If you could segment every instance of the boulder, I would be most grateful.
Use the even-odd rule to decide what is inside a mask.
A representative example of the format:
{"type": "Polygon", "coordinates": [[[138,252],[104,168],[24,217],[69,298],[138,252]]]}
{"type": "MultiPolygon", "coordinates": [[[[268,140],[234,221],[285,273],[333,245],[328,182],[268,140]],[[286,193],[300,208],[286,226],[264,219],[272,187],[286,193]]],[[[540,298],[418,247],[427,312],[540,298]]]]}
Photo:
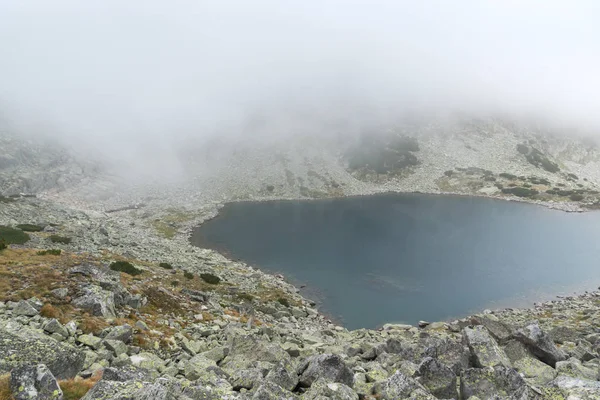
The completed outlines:
{"type": "Polygon", "coordinates": [[[185,375],[187,379],[191,380],[195,380],[199,378],[204,372],[207,368],[216,366],[216,362],[206,357],[201,354],[197,354],[185,363],[185,375]]]}
{"type": "Polygon", "coordinates": [[[95,316],[101,316],[107,318],[114,318],[116,315],[114,293],[110,291],[102,289],[100,286],[94,285],[89,285],[82,288],[78,296],[72,302],[73,305],[86,311],[95,316]]]}
{"type": "Polygon", "coordinates": [[[590,380],[598,380],[599,372],[597,368],[590,368],[582,365],[581,361],[575,358],[571,358],[565,361],[560,361],[556,363],[556,372],[561,375],[571,376],[570,377],[583,379],[590,380]]]}
{"type": "Polygon", "coordinates": [[[462,370],[469,368],[470,351],[469,348],[460,342],[448,339],[434,339],[428,343],[428,345],[425,351],[425,355],[437,359],[447,366],[458,376],[462,370]]]}
{"type": "Polygon", "coordinates": [[[230,373],[237,369],[241,369],[250,368],[254,362],[262,361],[264,362],[277,363],[280,361],[290,361],[290,357],[288,353],[281,348],[278,344],[268,342],[253,336],[234,336],[230,341],[229,350],[227,355],[219,365],[225,370],[230,373]]]}
{"type": "Polygon", "coordinates": [[[535,358],[530,356],[515,361],[513,365],[517,371],[523,375],[526,380],[532,384],[541,386],[546,385],[554,379],[557,375],[556,370],[535,358]]]}
{"type": "Polygon", "coordinates": [[[127,324],[122,325],[114,327],[109,332],[104,339],[109,340],[117,340],[127,344],[131,342],[133,333],[133,330],[131,326],[127,324]]]}
{"type": "Polygon", "coordinates": [[[43,330],[51,334],[58,334],[63,337],[65,338],[69,337],[69,332],[60,322],[55,319],[51,319],[42,325],[43,330]]]}
{"type": "Polygon", "coordinates": [[[528,397],[530,391],[525,381],[517,371],[513,369],[498,365],[499,366],[484,368],[473,368],[465,370],[461,375],[460,384],[460,399],[468,399],[474,396],[481,399],[525,399],[534,398],[534,396],[528,397]]]}
{"type": "Polygon", "coordinates": [[[384,381],[374,385],[373,390],[377,399],[387,400],[408,399],[431,400],[435,400],[434,396],[427,392],[427,390],[415,380],[407,376],[400,371],[396,371],[391,377],[384,381]]]}
{"type": "Polygon", "coordinates": [[[156,355],[152,353],[146,352],[141,352],[141,353],[131,356],[132,365],[141,368],[151,370],[157,370],[163,367],[165,362],[161,358],[156,355]]]}
{"type": "Polygon", "coordinates": [[[102,339],[99,338],[91,334],[84,334],[77,337],[77,342],[89,347],[95,350],[99,349],[102,343],[102,339]]]}
{"type": "Polygon", "coordinates": [[[297,396],[274,383],[266,381],[261,384],[256,391],[252,397],[252,400],[298,400],[297,396]]]}
{"type": "Polygon", "coordinates": [[[45,364],[48,368],[57,379],[68,379],[73,377],[81,371],[86,356],[78,349],[65,343],[56,341],[43,334],[39,334],[29,329],[21,327],[16,331],[0,326],[0,374],[9,372],[14,369],[25,365],[38,364],[45,364]]]}
{"type": "Polygon", "coordinates": [[[16,368],[11,371],[10,386],[15,400],[63,400],[63,393],[51,371],[43,364],[37,365],[25,365],[16,368]]]}
{"type": "Polygon", "coordinates": [[[241,389],[247,389],[249,390],[259,385],[263,379],[262,373],[260,369],[253,368],[251,369],[243,369],[234,371],[231,375],[229,381],[235,391],[239,391],[241,389]]]}
{"type": "Polygon", "coordinates": [[[320,400],[324,399],[333,400],[359,400],[359,395],[349,387],[341,383],[335,382],[328,382],[323,379],[319,379],[314,382],[310,389],[302,396],[302,400],[320,400]]]}
{"type": "Polygon", "coordinates": [[[515,335],[515,338],[527,346],[530,351],[539,359],[543,362],[555,368],[556,362],[566,359],[564,353],[556,347],[554,343],[546,333],[535,323],[518,330],[515,335]]]}
{"type": "Polygon", "coordinates": [[[107,349],[112,352],[115,357],[117,357],[122,354],[126,354],[128,350],[128,346],[125,343],[121,342],[123,341],[106,339],[102,342],[106,349],[107,349]]]}
{"type": "Polygon", "coordinates": [[[580,334],[574,329],[566,326],[559,326],[552,329],[549,333],[549,335],[552,341],[559,344],[563,344],[565,342],[576,342],[580,338],[580,334]]]}
{"type": "Polygon", "coordinates": [[[479,315],[471,317],[471,322],[475,325],[480,325],[484,326],[491,335],[498,343],[502,344],[508,341],[512,336],[514,331],[513,327],[501,321],[495,316],[491,314],[486,314],[484,315],[479,315]]]}
{"type": "Polygon", "coordinates": [[[25,300],[20,300],[17,304],[13,309],[13,315],[18,316],[23,316],[32,317],[39,314],[39,309],[33,306],[30,302],[25,300]]]}
{"type": "Polygon", "coordinates": [[[436,359],[428,357],[420,364],[417,374],[419,376],[418,381],[436,397],[446,399],[453,398],[457,398],[458,394],[457,389],[457,376],[451,369],[436,359]]]}
{"type": "Polygon", "coordinates": [[[463,329],[463,339],[470,351],[472,361],[474,366],[478,368],[493,367],[499,365],[510,367],[511,365],[510,361],[504,352],[488,332],[484,326],[479,325],[472,328],[467,327],[463,329]]]}
{"type": "Polygon", "coordinates": [[[353,386],[353,373],[340,356],[331,354],[323,354],[309,357],[306,363],[306,367],[302,372],[299,380],[299,384],[304,387],[310,387],[317,379],[322,378],[328,382],[339,382],[351,387],[353,386]]]}
{"type": "Polygon", "coordinates": [[[298,386],[299,379],[292,366],[284,362],[280,362],[272,368],[268,373],[265,378],[265,380],[272,382],[278,385],[287,390],[292,391],[298,386]]]}

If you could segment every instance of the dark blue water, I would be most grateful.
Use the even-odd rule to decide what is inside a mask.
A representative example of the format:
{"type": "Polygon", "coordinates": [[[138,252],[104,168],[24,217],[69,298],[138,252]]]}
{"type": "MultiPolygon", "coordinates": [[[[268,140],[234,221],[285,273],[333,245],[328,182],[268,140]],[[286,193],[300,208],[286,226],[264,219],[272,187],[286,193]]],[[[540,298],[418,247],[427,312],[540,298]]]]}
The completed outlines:
{"type": "Polygon", "coordinates": [[[282,273],[294,283],[307,285],[307,295],[321,303],[321,309],[350,328],[375,327],[387,322],[415,323],[422,319],[433,321],[463,316],[488,308],[529,305],[536,301],[550,299],[556,295],[596,288],[600,283],[600,213],[571,214],[532,205],[479,198],[401,194],[386,194],[376,196],[310,201],[247,202],[228,204],[218,217],[197,228],[192,237],[192,243],[226,252],[231,257],[243,260],[266,271],[282,273]]]}

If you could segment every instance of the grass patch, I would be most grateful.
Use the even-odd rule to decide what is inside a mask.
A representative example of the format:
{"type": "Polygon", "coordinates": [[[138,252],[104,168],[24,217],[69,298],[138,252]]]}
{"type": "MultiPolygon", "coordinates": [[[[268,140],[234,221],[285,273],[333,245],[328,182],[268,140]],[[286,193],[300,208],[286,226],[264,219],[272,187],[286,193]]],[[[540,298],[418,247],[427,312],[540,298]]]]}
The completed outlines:
{"type": "Polygon", "coordinates": [[[0,376],[0,400],[14,400],[14,397],[12,396],[12,392],[10,388],[10,376],[11,375],[8,374],[0,376]]]}
{"type": "Polygon", "coordinates": [[[62,254],[62,250],[58,249],[49,249],[47,250],[42,250],[37,252],[36,254],[40,256],[51,255],[57,256],[62,254]]]}
{"type": "Polygon", "coordinates": [[[248,293],[240,293],[236,295],[237,299],[241,301],[245,301],[252,302],[255,298],[254,296],[248,293]]]}
{"type": "Polygon", "coordinates": [[[210,273],[203,273],[199,275],[203,281],[210,284],[214,284],[215,285],[220,283],[222,279],[217,276],[210,273]]]}
{"type": "Polygon", "coordinates": [[[43,227],[38,225],[30,224],[18,224],[20,225],[16,225],[16,228],[23,230],[21,231],[30,232],[39,232],[43,230],[43,227]]]}
{"type": "Polygon", "coordinates": [[[163,262],[161,262],[160,264],[159,262],[159,267],[164,269],[171,270],[173,269],[173,266],[171,264],[163,262]]]}
{"type": "Polygon", "coordinates": [[[73,379],[66,380],[62,380],[58,381],[59,386],[63,392],[64,400],[78,400],[85,396],[90,389],[96,384],[101,377],[101,375],[97,375],[83,380],[80,376],[73,379]]]}
{"type": "Polygon", "coordinates": [[[194,278],[194,274],[190,272],[186,271],[184,271],[184,276],[186,279],[190,279],[190,280],[194,278]]]}
{"type": "Polygon", "coordinates": [[[69,244],[73,241],[72,240],[71,238],[58,235],[51,235],[50,237],[49,235],[49,240],[53,243],[65,244],[69,244]]]}
{"type": "Polygon", "coordinates": [[[30,236],[26,233],[19,229],[12,228],[7,226],[0,226],[0,239],[3,239],[6,244],[23,244],[30,240],[30,236]]]}
{"type": "Polygon", "coordinates": [[[110,270],[121,272],[134,276],[141,274],[142,272],[141,270],[137,268],[132,264],[126,261],[115,261],[109,265],[110,270]]]}

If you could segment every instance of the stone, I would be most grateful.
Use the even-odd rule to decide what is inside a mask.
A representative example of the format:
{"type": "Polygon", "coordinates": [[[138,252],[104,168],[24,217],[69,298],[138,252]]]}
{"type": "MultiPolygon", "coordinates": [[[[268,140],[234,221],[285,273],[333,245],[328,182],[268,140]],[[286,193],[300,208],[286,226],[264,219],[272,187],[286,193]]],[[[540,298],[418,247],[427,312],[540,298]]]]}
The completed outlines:
{"type": "Polygon", "coordinates": [[[483,368],[473,368],[465,370],[461,375],[460,384],[460,399],[468,399],[474,396],[481,399],[511,399],[515,398],[522,399],[529,399],[528,395],[529,389],[525,381],[516,370],[499,365],[498,366],[483,368]]]}
{"type": "Polygon", "coordinates": [[[513,365],[517,361],[526,358],[532,357],[531,353],[528,349],[522,342],[515,340],[509,340],[504,347],[505,353],[513,365]]]}
{"type": "Polygon", "coordinates": [[[446,399],[458,397],[457,386],[457,377],[451,369],[436,359],[428,357],[423,360],[418,369],[417,374],[419,377],[418,381],[436,397],[446,399]]]}
{"type": "Polygon", "coordinates": [[[117,368],[109,367],[104,369],[102,377],[103,380],[116,381],[121,382],[132,381],[154,381],[157,377],[157,372],[131,366],[126,366],[117,368]]]}
{"type": "Polygon", "coordinates": [[[254,394],[251,399],[254,400],[298,400],[297,396],[274,383],[266,381],[262,383],[258,388],[254,394]]]}
{"type": "Polygon", "coordinates": [[[373,388],[374,393],[378,399],[387,400],[408,399],[431,400],[435,400],[434,396],[427,392],[427,390],[414,379],[407,376],[400,371],[396,371],[391,377],[384,381],[376,383],[373,388]]]}
{"type": "Polygon", "coordinates": [[[243,369],[234,371],[231,375],[229,381],[233,388],[233,390],[238,391],[242,389],[247,389],[249,390],[259,385],[263,378],[261,370],[254,368],[250,369],[243,369]]]}
{"type": "Polygon", "coordinates": [[[106,340],[115,340],[120,341],[127,344],[131,342],[133,333],[133,330],[131,326],[125,323],[124,325],[113,327],[105,337],[106,340]]]}
{"type": "Polygon", "coordinates": [[[69,337],[69,332],[60,322],[55,319],[51,319],[46,322],[46,323],[42,325],[43,330],[51,334],[55,333],[60,335],[65,338],[69,337]]]}
{"type": "Polygon", "coordinates": [[[81,371],[86,356],[77,348],[63,342],[58,342],[43,334],[40,334],[25,328],[21,327],[17,330],[9,329],[0,325],[0,374],[10,372],[12,369],[27,365],[45,364],[48,368],[57,379],[70,379],[76,375],[81,371]]]}
{"type": "Polygon", "coordinates": [[[500,344],[507,342],[512,336],[514,331],[513,327],[501,321],[495,316],[490,314],[484,315],[479,315],[471,317],[471,322],[475,325],[483,325],[495,340],[500,344]]]}
{"type": "Polygon", "coordinates": [[[39,314],[39,310],[32,305],[31,305],[29,301],[22,300],[17,303],[17,304],[13,309],[13,315],[18,316],[23,316],[32,317],[39,314]]]}
{"type": "Polygon", "coordinates": [[[556,370],[535,358],[530,356],[516,360],[513,364],[516,370],[522,374],[527,381],[535,385],[543,386],[546,385],[558,376],[556,370]]]}
{"type": "Polygon", "coordinates": [[[149,329],[147,325],[144,321],[138,320],[135,324],[135,328],[139,330],[146,331],[149,329]]]}
{"type": "Polygon", "coordinates": [[[234,370],[248,368],[255,362],[260,361],[274,363],[281,361],[290,361],[290,357],[288,353],[284,351],[282,347],[275,343],[271,343],[252,336],[234,336],[230,341],[229,350],[227,355],[223,360],[220,365],[224,370],[230,373],[234,370]]]}
{"type": "Polygon", "coordinates": [[[123,341],[106,339],[102,342],[106,349],[107,349],[112,352],[115,357],[116,357],[122,354],[127,354],[128,348],[128,347],[125,343],[121,342],[123,341]]]}
{"type": "Polygon", "coordinates": [[[358,400],[359,398],[358,394],[349,387],[341,383],[335,382],[328,382],[323,379],[319,379],[314,382],[310,389],[302,396],[302,400],[320,400],[324,399],[333,400],[358,400]]]}
{"type": "Polygon", "coordinates": [[[63,400],[63,393],[56,379],[46,365],[42,364],[37,365],[26,365],[15,368],[11,371],[10,386],[12,392],[15,400],[63,400]]]}
{"type": "Polygon", "coordinates": [[[535,323],[518,330],[515,335],[515,338],[527,346],[530,351],[541,361],[555,368],[556,362],[566,359],[564,353],[558,349],[554,343],[546,333],[535,323]]]}
{"type": "Polygon", "coordinates": [[[298,376],[292,368],[291,366],[284,362],[280,362],[272,368],[266,375],[265,380],[272,382],[289,391],[293,391],[298,384],[299,380],[298,376]]]}
{"type": "Polygon", "coordinates": [[[559,344],[563,344],[565,342],[576,342],[580,337],[579,333],[574,329],[569,327],[563,326],[558,326],[549,331],[549,335],[552,341],[559,344]]]}
{"type": "Polygon", "coordinates": [[[304,387],[310,387],[318,378],[322,378],[329,382],[339,382],[351,387],[353,386],[353,373],[340,356],[332,354],[323,354],[309,357],[306,367],[301,374],[299,381],[299,384],[304,387]]]}
{"type": "Polygon", "coordinates": [[[469,348],[474,366],[478,368],[492,367],[498,365],[502,365],[508,367],[512,366],[511,365],[510,361],[502,349],[498,345],[488,332],[484,326],[479,325],[472,328],[467,327],[463,329],[463,339],[469,348]]]}
{"type": "Polygon", "coordinates": [[[581,361],[575,358],[571,358],[565,361],[560,361],[556,363],[556,372],[561,375],[571,376],[571,377],[590,380],[598,380],[599,374],[597,368],[589,368],[582,365],[581,361]]]}
{"type": "Polygon", "coordinates": [[[152,353],[144,352],[140,352],[140,353],[129,357],[132,361],[132,365],[141,368],[152,370],[157,370],[163,366],[164,366],[164,361],[159,357],[152,353]]]}
{"type": "Polygon", "coordinates": [[[95,350],[99,349],[102,343],[102,339],[90,334],[85,334],[78,337],[77,338],[77,342],[89,347],[95,350]]]}
{"type": "Polygon", "coordinates": [[[53,289],[51,292],[55,298],[56,297],[58,299],[65,299],[68,295],[68,288],[56,288],[58,289],[53,289]]]}
{"type": "Polygon", "coordinates": [[[184,370],[185,375],[187,379],[191,380],[195,380],[199,378],[204,372],[208,367],[212,367],[216,366],[216,362],[208,358],[201,354],[196,355],[186,362],[184,370]]]}
{"type": "Polygon", "coordinates": [[[86,311],[95,316],[101,316],[107,318],[114,318],[116,315],[114,293],[104,289],[96,285],[89,285],[82,288],[78,297],[75,298],[72,302],[73,305],[86,311]]]}
{"type": "Polygon", "coordinates": [[[462,370],[469,367],[470,352],[469,348],[460,342],[448,339],[432,340],[425,351],[425,355],[437,359],[447,366],[458,376],[462,370]]]}

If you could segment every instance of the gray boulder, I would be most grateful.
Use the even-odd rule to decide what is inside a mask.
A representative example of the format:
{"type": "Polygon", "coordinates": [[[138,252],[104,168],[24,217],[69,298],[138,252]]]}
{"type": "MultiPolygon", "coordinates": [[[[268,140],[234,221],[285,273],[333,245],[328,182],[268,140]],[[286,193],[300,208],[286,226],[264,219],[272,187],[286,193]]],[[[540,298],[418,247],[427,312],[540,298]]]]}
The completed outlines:
{"type": "Polygon", "coordinates": [[[277,344],[268,342],[253,336],[234,336],[230,341],[229,350],[227,355],[223,360],[220,365],[224,370],[230,373],[237,369],[243,369],[252,367],[252,364],[259,361],[263,362],[276,363],[283,361],[289,362],[291,359],[288,353],[282,347],[277,344]]]}
{"type": "Polygon", "coordinates": [[[309,357],[305,364],[306,368],[302,372],[299,381],[300,385],[304,387],[310,387],[317,379],[322,378],[328,382],[339,382],[351,387],[353,386],[353,373],[340,356],[331,354],[323,354],[309,357]]]}
{"type": "Polygon", "coordinates": [[[42,325],[43,330],[51,334],[58,334],[65,338],[69,337],[69,333],[67,329],[58,321],[55,319],[51,319],[42,325]]]}
{"type": "Polygon", "coordinates": [[[254,387],[258,386],[263,379],[262,373],[260,369],[253,368],[251,369],[247,369],[237,370],[232,373],[229,380],[230,383],[234,390],[238,392],[241,388],[250,390],[254,387]]]}
{"type": "Polygon", "coordinates": [[[131,342],[133,333],[133,330],[131,326],[127,324],[122,325],[114,327],[109,332],[105,338],[107,340],[117,340],[127,344],[131,342]]]}
{"type": "Polygon", "coordinates": [[[252,397],[252,400],[298,400],[297,396],[274,383],[266,381],[261,384],[256,391],[252,397]]]}
{"type": "Polygon", "coordinates": [[[458,376],[462,370],[469,368],[470,351],[469,348],[460,342],[448,339],[437,339],[430,342],[425,352],[425,355],[437,359],[447,366],[458,376]]]}
{"type": "Polygon", "coordinates": [[[303,400],[320,400],[324,399],[333,400],[358,400],[360,396],[349,387],[341,383],[335,382],[328,382],[323,379],[318,379],[302,397],[303,400]]]}
{"type": "Polygon", "coordinates": [[[478,315],[471,318],[471,322],[475,325],[483,325],[491,335],[498,343],[502,344],[508,341],[512,336],[514,331],[513,327],[501,321],[495,316],[491,314],[484,315],[478,315]]]}
{"type": "Polygon", "coordinates": [[[11,371],[10,386],[15,400],[63,400],[63,393],[51,371],[43,364],[37,365],[26,365],[15,368],[11,371]]]}
{"type": "Polygon", "coordinates": [[[530,356],[515,361],[514,366],[517,371],[522,374],[527,381],[535,385],[546,385],[554,379],[557,374],[556,370],[535,358],[530,356]]]}
{"type": "Polygon", "coordinates": [[[14,331],[0,327],[0,373],[7,373],[14,369],[25,365],[38,364],[45,364],[52,373],[58,379],[68,379],[73,377],[81,371],[86,356],[78,349],[65,343],[55,341],[47,336],[21,327],[18,331],[14,331]]]}
{"type": "Polygon", "coordinates": [[[274,383],[289,391],[293,391],[296,387],[298,385],[299,379],[292,366],[284,362],[280,362],[270,370],[264,379],[274,383]]]}
{"type": "Polygon", "coordinates": [[[435,397],[444,399],[457,398],[458,394],[457,389],[457,377],[451,369],[436,359],[426,357],[420,365],[417,374],[419,376],[418,381],[434,395],[435,397]]]}
{"type": "Polygon", "coordinates": [[[191,380],[195,380],[199,378],[204,372],[207,368],[216,366],[216,362],[206,357],[201,354],[198,354],[186,362],[185,367],[185,375],[187,379],[191,380]]]}
{"type": "Polygon", "coordinates": [[[571,377],[589,380],[598,380],[599,372],[597,368],[590,368],[582,365],[581,361],[575,358],[571,358],[565,361],[560,361],[556,363],[556,372],[561,375],[571,376],[571,377]]]}
{"type": "Polygon", "coordinates": [[[556,346],[547,334],[535,323],[518,330],[515,335],[515,338],[527,346],[534,355],[543,362],[555,368],[556,362],[565,360],[565,354],[560,350],[556,346]]]}
{"type": "Polygon", "coordinates": [[[470,350],[473,366],[480,368],[489,367],[493,367],[499,365],[510,367],[511,365],[510,361],[504,352],[488,332],[484,326],[479,325],[472,328],[467,327],[463,329],[463,340],[470,350]]]}
{"type": "Polygon", "coordinates": [[[387,400],[408,399],[431,400],[436,399],[426,389],[415,380],[407,376],[401,372],[398,371],[385,381],[376,383],[373,388],[374,393],[378,399],[387,400]]]}
{"type": "Polygon", "coordinates": [[[530,397],[530,391],[525,381],[517,371],[513,369],[498,365],[498,366],[486,368],[473,368],[465,370],[461,375],[460,384],[460,399],[467,399],[474,397],[481,399],[524,399],[535,398],[531,393],[530,397]]]}
{"type": "Polygon", "coordinates": [[[116,315],[114,293],[103,289],[99,286],[95,285],[90,285],[83,287],[80,291],[79,296],[72,301],[72,304],[77,307],[87,311],[94,316],[102,316],[106,318],[114,318],[116,315]]]}
{"type": "Polygon", "coordinates": [[[13,309],[13,315],[19,316],[23,316],[32,317],[39,314],[39,309],[33,306],[30,302],[25,300],[20,300],[17,304],[13,309]]]}

